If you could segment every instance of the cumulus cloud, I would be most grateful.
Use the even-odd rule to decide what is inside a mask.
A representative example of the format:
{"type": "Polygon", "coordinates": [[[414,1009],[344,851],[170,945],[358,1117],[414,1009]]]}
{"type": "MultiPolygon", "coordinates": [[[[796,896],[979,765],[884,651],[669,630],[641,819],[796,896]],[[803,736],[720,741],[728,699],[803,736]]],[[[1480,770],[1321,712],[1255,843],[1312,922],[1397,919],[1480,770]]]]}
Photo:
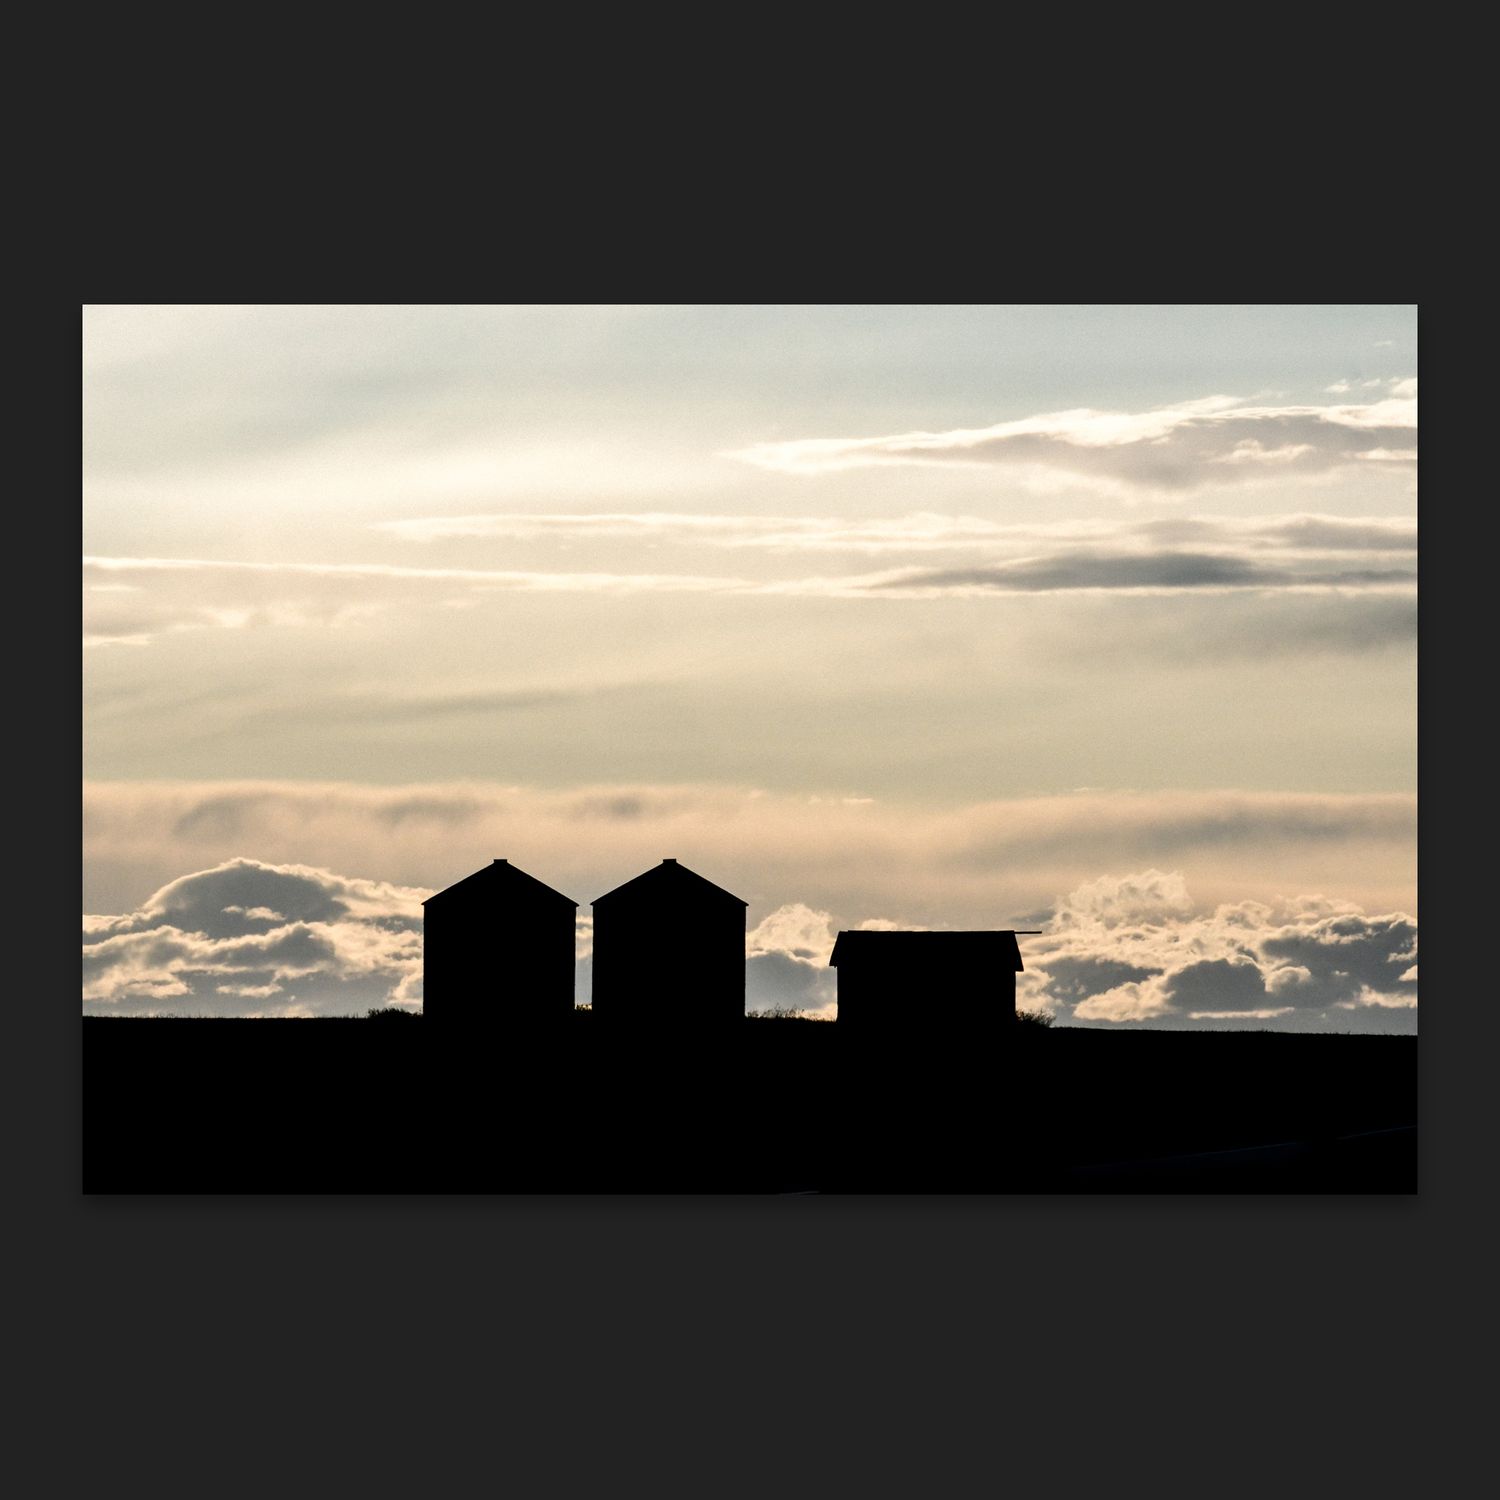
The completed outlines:
{"type": "Polygon", "coordinates": [[[275,865],[240,858],[170,881],[130,913],[85,917],[83,937],[83,997],[85,1014],[302,1015],[360,1013],[375,1006],[420,1004],[420,903],[429,892],[298,865],[275,865]]]}
{"type": "MultiPolygon", "coordinates": [[[[1045,969],[1045,985],[1049,998],[1079,1005],[1093,1004],[1101,997],[1123,990],[1126,986],[1137,987],[1156,973],[1154,969],[1082,952],[1061,952],[1050,958],[1045,969]]],[[[1034,1000],[1039,997],[1039,986],[1029,981],[1028,997],[1034,1000]]]]}
{"type": "Polygon", "coordinates": [[[1179,872],[1165,873],[1153,869],[1120,877],[1104,876],[1080,886],[1056,904],[1051,923],[1054,932],[1105,930],[1127,926],[1154,926],[1184,918],[1193,908],[1183,876],[1179,872]]]}
{"type": "MultiPolygon", "coordinates": [[[[1092,1021],[1116,1023],[1156,1020],[1166,1015],[1170,1008],[1160,993],[1160,988],[1130,982],[1109,988],[1074,1005],[1071,1018],[1075,1023],[1092,1021]]],[[[1034,1006],[1042,997],[1033,989],[1027,997],[1034,1006]]],[[[1047,1007],[1042,1004],[1041,1009],[1046,1013],[1047,1007]]]]}
{"type": "MultiPolygon", "coordinates": [[[[1194,905],[1181,873],[1150,870],[1085,882],[1056,902],[1040,935],[1022,938],[1025,972],[1018,977],[1018,1003],[1075,1024],[1183,1026],[1261,1023],[1300,1029],[1413,1030],[1416,1016],[1416,922],[1401,912],[1369,915],[1351,903],[1310,896],[1275,902],[1240,901],[1206,909],[1194,905]]],[[[84,918],[83,997],[85,1014],[330,1015],[421,1002],[421,901],[430,890],[334,874],[326,869],[237,858],[167,883],[132,912],[84,918]]],[[[921,921],[845,915],[797,901],[772,907],[747,933],[746,1008],[791,1009],[831,1019],[836,1016],[836,974],[827,964],[839,928],[922,928],[921,921]]],[[[586,906],[578,919],[578,996],[589,996],[592,926],[586,906]]]]}
{"type": "Polygon", "coordinates": [[[760,467],[787,473],[813,475],[866,466],[929,464],[1004,465],[1056,470],[1112,487],[1173,492],[1250,479],[1314,475],[1353,465],[1409,465],[1414,462],[1417,424],[1414,380],[1362,404],[1268,406],[1233,397],[1214,396],[1134,414],[1075,408],[980,428],[860,438],[816,438],[756,444],[726,455],[760,467]]]}
{"type": "Polygon", "coordinates": [[[1182,1025],[1256,1022],[1303,1029],[1369,1029],[1372,1011],[1377,1029],[1415,1029],[1416,920],[1402,912],[1370,914],[1353,904],[1311,895],[1271,902],[1240,901],[1202,910],[1191,901],[1182,873],[1150,869],[1122,877],[1103,877],[1059,898],[1042,936],[1028,940],[1023,990],[1027,1003],[1076,1023],[1182,1025]]]}
{"type": "Polygon", "coordinates": [[[1297,965],[1281,965],[1270,970],[1264,974],[1264,983],[1266,991],[1272,995],[1304,991],[1315,983],[1312,971],[1305,967],[1297,965]]]}
{"type": "MultiPolygon", "coordinates": [[[[171,881],[131,913],[83,919],[83,1008],[86,1015],[152,1014],[308,1016],[356,1013],[383,1005],[418,1006],[421,1000],[421,905],[430,891],[347,877],[305,866],[276,866],[242,858],[171,881]],[[244,904],[249,895],[284,907],[244,904]]],[[[768,914],[747,936],[747,1007],[794,1009],[833,1017],[836,1012],[833,975],[826,962],[835,936],[830,915],[793,902],[768,914]]],[[[583,908],[577,918],[578,999],[589,999],[592,959],[592,916],[583,908]]]]}
{"type": "Polygon", "coordinates": [[[1417,1005],[1416,993],[1382,992],[1363,986],[1353,1000],[1337,1002],[1340,1009],[1357,1009],[1361,1007],[1374,1007],[1387,1010],[1414,1010],[1417,1005]]]}
{"type": "Polygon", "coordinates": [[[1255,1010],[1266,997],[1266,985],[1259,966],[1248,959],[1209,959],[1189,964],[1168,974],[1163,985],[1163,991],[1170,1008],[1191,1013],[1224,1012],[1246,1014],[1255,1010]]]}
{"type": "Polygon", "coordinates": [[[482,784],[431,785],[102,783],[85,787],[84,834],[91,915],[84,919],[91,1007],[191,1010],[217,1014],[308,1004],[318,1011],[420,1001],[419,900],[502,855],[579,902],[580,997],[588,997],[589,902],[671,853],[749,902],[749,1003],[829,1013],[833,976],[825,969],[835,933],[842,928],[1045,928],[1023,942],[1022,1004],[1086,1022],[1182,1023],[1184,1017],[1287,1008],[1276,1023],[1362,1029],[1413,1024],[1417,954],[1411,907],[1415,812],[1412,797],[1217,793],[1131,794],[1082,792],[941,810],[781,796],[751,788],[622,786],[557,790],[482,784]],[[1337,890],[1340,899],[1283,896],[1284,891],[1337,890]],[[385,881],[335,876],[339,870],[379,870],[385,881]],[[1217,976],[1236,989],[1216,1000],[1205,980],[1217,976]],[[1111,865],[1135,873],[1099,877],[1111,865]]]}
{"type": "Polygon", "coordinates": [[[747,934],[746,1003],[748,1010],[792,1009],[830,1019],[837,1015],[835,977],[827,965],[837,931],[831,913],[815,910],[800,902],[777,907],[747,934]]]}

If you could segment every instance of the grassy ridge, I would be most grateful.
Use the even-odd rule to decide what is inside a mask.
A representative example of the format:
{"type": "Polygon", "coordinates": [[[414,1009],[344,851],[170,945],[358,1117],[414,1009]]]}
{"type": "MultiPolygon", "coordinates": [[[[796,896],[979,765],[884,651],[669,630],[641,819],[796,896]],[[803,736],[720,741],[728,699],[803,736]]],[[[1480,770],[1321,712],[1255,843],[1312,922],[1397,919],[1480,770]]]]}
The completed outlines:
{"type": "Polygon", "coordinates": [[[83,1028],[85,1186],[91,1191],[1089,1191],[1141,1184],[1118,1172],[1098,1178],[1101,1166],[1295,1144],[1303,1156],[1248,1176],[1226,1160],[1166,1186],[1413,1191],[1415,1155],[1394,1149],[1347,1170],[1345,1138],[1379,1141],[1416,1123],[1416,1038],[1219,1032],[1121,1032],[1022,1025],[1006,1045],[978,1051],[961,1038],[904,1038],[893,1048],[852,1047],[836,1025],[751,1022],[720,1041],[669,1034],[612,1039],[583,1011],[551,1043],[529,1034],[450,1038],[408,1014],[378,1026],[306,1026],[231,1019],[193,1026],[130,1026],[88,1017],[83,1028]]]}

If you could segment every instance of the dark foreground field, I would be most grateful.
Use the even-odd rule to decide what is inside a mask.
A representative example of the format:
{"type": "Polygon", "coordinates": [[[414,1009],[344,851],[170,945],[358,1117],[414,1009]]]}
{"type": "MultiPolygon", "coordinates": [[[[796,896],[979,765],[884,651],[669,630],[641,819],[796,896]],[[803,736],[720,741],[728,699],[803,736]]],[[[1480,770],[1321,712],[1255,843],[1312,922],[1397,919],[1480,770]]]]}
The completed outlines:
{"type": "Polygon", "coordinates": [[[984,1056],[953,1045],[851,1054],[836,1024],[756,1020],[716,1045],[670,1037],[628,1046],[607,1038],[581,1013],[570,1032],[547,1043],[516,1036],[451,1042],[425,1019],[290,1021],[84,1019],[83,1030],[83,1189],[92,1192],[973,1192],[1268,1191],[1415,1192],[1417,1041],[1414,1037],[1028,1030],[984,1056]]]}

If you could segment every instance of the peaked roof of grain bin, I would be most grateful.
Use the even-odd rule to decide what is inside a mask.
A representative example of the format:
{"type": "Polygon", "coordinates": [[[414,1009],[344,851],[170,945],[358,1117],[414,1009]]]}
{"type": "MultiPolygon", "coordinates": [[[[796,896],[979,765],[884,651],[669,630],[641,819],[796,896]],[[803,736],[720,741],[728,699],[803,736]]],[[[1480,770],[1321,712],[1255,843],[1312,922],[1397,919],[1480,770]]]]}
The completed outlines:
{"type": "Polygon", "coordinates": [[[714,899],[747,907],[748,903],[669,857],[657,865],[599,897],[591,904],[595,907],[623,896],[627,902],[637,898],[655,903],[680,899],[691,901],[714,899]]]}
{"type": "Polygon", "coordinates": [[[576,908],[579,904],[503,859],[497,858],[489,865],[449,886],[423,902],[423,906],[440,902],[469,900],[504,901],[534,904],[551,903],[576,908]]]}
{"type": "Polygon", "coordinates": [[[846,962],[957,962],[1012,967],[1017,973],[1024,970],[1015,930],[951,931],[895,931],[878,929],[842,931],[838,933],[829,964],[835,968],[846,962]]]}

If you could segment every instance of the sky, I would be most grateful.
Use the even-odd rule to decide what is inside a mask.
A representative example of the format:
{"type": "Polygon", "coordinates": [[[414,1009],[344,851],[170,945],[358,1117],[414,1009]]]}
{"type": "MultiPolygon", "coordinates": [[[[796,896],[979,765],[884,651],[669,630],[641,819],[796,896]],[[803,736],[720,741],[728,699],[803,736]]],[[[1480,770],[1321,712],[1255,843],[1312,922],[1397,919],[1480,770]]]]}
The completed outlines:
{"type": "Polygon", "coordinates": [[[421,1003],[421,900],[500,856],[580,902],[578,1000],[589,992],[589,902],[668,856],[747,900],[747,1004],[836,1016],[833,937],[847,928],[1027,928],[1017,1002],[1071,1026],[1416,1031],[1416,308],[1409,306],[422,307],[92,306],[84,308],[84,1013],[315,1015],[421,1003]]]}

